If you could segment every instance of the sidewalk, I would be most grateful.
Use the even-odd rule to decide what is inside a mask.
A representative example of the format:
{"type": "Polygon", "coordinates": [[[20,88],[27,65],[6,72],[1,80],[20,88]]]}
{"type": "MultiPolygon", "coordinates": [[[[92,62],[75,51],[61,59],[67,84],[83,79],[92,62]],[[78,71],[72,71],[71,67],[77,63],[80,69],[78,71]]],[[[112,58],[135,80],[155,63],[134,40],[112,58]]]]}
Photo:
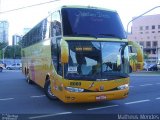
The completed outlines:
{"type": "Polygon", "coordinates": [[[140,71],[136,72],[133,72],[128,75],[132,76],[160,76],[160,71],[140,71]]]}

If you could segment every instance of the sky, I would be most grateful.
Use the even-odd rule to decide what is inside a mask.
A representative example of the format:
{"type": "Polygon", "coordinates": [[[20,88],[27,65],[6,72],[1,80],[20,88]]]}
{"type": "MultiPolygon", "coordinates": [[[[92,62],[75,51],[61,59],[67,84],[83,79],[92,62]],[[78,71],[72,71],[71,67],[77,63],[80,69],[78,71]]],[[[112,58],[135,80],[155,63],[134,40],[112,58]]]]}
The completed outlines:
{"type": "MultiPolygon", "coordinates": [[[[7,20],[9,23],[9,42],[11,45],[11,39],[13,34],[19,34],[19,35],[23,34],[23,28],[31,28],[44,18],[48,16],[49,11],[54,11],[58,6],[67,5],[83,5],[88,6],[88,5],[92,6],[105,8],[115,10],[117,11],[122,21],[124,27],[126,30],[128,22],[134,18],[132,17],[138,16],[156,6],[160,6],[160,0],[61,0],[47,4],[29,8],[23,9],[16,11],[5,13],[0,13],[0,20],[7,20]]],[[[52,0],[0,0],[0,12],[1,12],[22,7],[45,2],[52,0]]],[[[159,7],[146,14],[147,15],[160,14],[160,7],[159,7]]]]}

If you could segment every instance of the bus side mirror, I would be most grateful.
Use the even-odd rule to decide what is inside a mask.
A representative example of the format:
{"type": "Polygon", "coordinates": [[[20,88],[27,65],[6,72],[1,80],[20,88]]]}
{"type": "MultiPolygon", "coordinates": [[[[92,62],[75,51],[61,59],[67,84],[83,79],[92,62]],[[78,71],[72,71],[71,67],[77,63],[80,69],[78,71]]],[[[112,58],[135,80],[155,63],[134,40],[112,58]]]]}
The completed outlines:
{"type": "Polygon", "coordinates": [[[68,59],[69,53],[68,45],[66,41],[62,40],[60,44],[61,44],[61,63],[68,63],[68,59]]]}
{"type": "Polygon", "coordinates": [[[128,41],[128,45],[132,45],[135,49],[136,47],[137,53],[137,65],[136,65],[139,70],[143,70],[143,65],[144,61],[143,54],[143,50],[141,46],[136,42],[132,41],[128,41]]]}

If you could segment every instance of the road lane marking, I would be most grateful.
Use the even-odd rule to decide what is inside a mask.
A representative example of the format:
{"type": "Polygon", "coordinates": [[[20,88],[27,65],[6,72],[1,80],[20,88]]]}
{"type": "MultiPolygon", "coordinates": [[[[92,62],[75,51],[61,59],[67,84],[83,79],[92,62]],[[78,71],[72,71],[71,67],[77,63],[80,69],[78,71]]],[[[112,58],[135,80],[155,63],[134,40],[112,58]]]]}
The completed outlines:
{"type": "Polygon", "coordinates": [[[160,99],[160,97],[157,97],[159,98],[155,98],[158,100],[160,99]]]}
{"type": "Polygon", "coordinates": [[[144,86],[150,86],[154,84],[142,84],[144,85],[139,85],[143,87],[144,86]]]}
{"type": "Polygon", "coordinates": [[[125,103],[126,105],[139,103],[151,101],[148,99],[146,100],[135,101],[131,102],[125,103]]]}
{"type": "Polygon", "coordinates": [[[0,99],[0,101],[5,101],[15,99],[13,98],[4,98],[0,99]]]}
{"type": "Polygon", "coordinates": [[[107,106],[94,108],[86,109],[89,110],[94,110],[101,109],[114,107],[118,106],[120,105],[109,105],[111,106],[107,106]]]}
{"type": "Polygon", "coordinates": [[[53,114],[43,115],[33,117],[29,117],[29,119],[36,119],[40,118],[51,117],[60,115],[71,114],[73,112],[63,112],[61,113],[57,113],[53,114]]]}
{"type": "Polygon", "coordinates": [[[45,97],[45,95],[41,95],[37,96],[29,96],[32,98],[36,98],[45,97]]]}

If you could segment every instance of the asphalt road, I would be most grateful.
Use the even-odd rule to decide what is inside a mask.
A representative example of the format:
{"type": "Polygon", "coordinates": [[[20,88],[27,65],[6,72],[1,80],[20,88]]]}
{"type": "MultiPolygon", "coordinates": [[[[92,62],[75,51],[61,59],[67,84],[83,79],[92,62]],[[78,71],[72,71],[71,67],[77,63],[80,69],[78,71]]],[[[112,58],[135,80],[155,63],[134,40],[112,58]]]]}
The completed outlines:
{"type": "MultiPolygon", "coordinates": [[[[108,101],[96,103],[84,103],[66,104],[58,100],[54,100],[52,101],[47,98],[44,94],[42,89],[36,85],[30,85],[26,82],[23,74],[19,70],[15,71],[3,71],[0,75],[0,112],[1,114],[0,119],[11,118],[23,119],[22,117],[29,119],[44,119],[48,120],[56,117],[56,119],[64,119],[66,120],[77,119],[77,115],[79,119],[93,119],[106,118],[106,115],[109,115],[109,119],[117,118],[117,119],[133,117],[132,118],[140,118],[142,117],[139,115],[148,114],[150,118],[153,114],[155,118],[160,119],[160,75],[153,76],[137,75],[139,76],[134,75],[129,78],[131,79],[130,86],[130,92],[128,98],[121,100],[108,101]],[[127,114],[134,114],[131,116],[123,116],[127,114]]],[[[146,117],[145,115],[141,118],[146,117]]]]}

